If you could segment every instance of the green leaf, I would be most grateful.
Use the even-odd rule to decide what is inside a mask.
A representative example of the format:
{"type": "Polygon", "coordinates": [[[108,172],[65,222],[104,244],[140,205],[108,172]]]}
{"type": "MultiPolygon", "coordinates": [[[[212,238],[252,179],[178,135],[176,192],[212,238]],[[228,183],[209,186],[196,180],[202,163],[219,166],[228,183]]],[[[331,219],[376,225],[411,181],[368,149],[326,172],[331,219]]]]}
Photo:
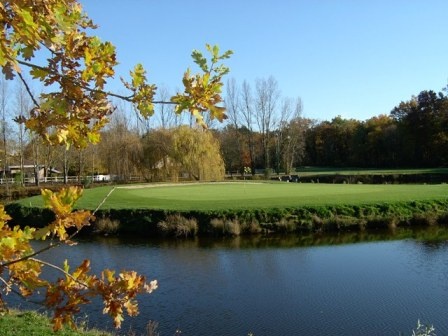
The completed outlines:
{"type": "Polygon", "coordinates": [[[219,58],[222,59],[226,59],[230,58],[230,57],[233,53],[233,51],[232,50],[228,50],[219,58]]]}
{"type": "Polygon", "coordinates": [[[223,76],[229,73],[230,71],[230,69],[226,66],[225,66],[223,64],[219,65],[219,66],[215,68],[216,73],[217,73],[221,76],[223,76]]]}
{"type": "Polygon", "coordinates": [[[211,74],[207,73],[205,75],[204,73],[203,80],[203,86],[206,87],[207,87],[209,83],[210,75],[211,74]]]}
{"type": "Polygon", "coordinates": [[[195,63],[200,67],[202,71],[207,72],[208,70],[207,66],[207,62],[206,58],[202,55],[202,53],[196,50],[193,50],[192,55],[191,55],[195,63]]]}
{"type": "Polygon", "coordinates": [[[0,240],[0,246],[5,246],[12,249],[14,248],[16,244],[16,240],[10,237],[5,237],[0,240]]]}
{"type": "Polygon", "coordinates": [[[41,68],[33,68],[30,72],[30,73],[34,79],[38,79],[42,81],[46,80],[45,79],[48,75],[48,71],[45,70],[41,68]]]}
{"type": "Polygon", "coordinates": [[[88,132],[87,135],[89,142],[93,144],[96,144],[100,142],[100,137],[101,139],[100,133],[96,132],[88,132]]]}
{"type": "Polygon", "coordinates": [[[66,273],[69,273],[70,268],[68,262],[68,261],[69,260],[65,259],[63,264],[63,268],[66,273]]]}
{"type": "Polygon", "coordinates": [[[22,54],[25,60],[30,60],[33,56],[34,58],[34,48],[32,46],[28,46],[22,49],[22,54]]]}
{"type": "Polygon", "coordinates": [[[214,59],[218,60],[219,56],[219,47],[218,45],[214,45],[213,48],[213,53],[212,51],[213,57],[214,59]]]}
{"type": "Polygon", "coordinates": [[[207,43],[206,46],[207,51],[210,51],[208,52],[213,53],[211,45],[207,43]]]}
{"type": "Polygon", "coordinates": [[[49,236],[51,232],[50,233],[50,228],[47,226],[43,228],[41,228],[35,231],[34,235],[34,239],[39,240],[45,240],[47,236],[49,236]]]}
{"type": "Polygon", "coordinates": [[[35,21],[34,23],[33,17],[31,13],[28,9],[24,8],[22,8],[18,11],[22,18],[24,22],[27,27],[34,27],[35,25],[35,21]]]}
{"type": "Polygon", "coordinates": [[[143,67],[142,64],[138,64],[134,67],[134,71],[131,72],[132,82],[132,84],[134,88],[138,88],[140,86],[145,82],[146,78],[145,76],[146,72],[143,67]]]}

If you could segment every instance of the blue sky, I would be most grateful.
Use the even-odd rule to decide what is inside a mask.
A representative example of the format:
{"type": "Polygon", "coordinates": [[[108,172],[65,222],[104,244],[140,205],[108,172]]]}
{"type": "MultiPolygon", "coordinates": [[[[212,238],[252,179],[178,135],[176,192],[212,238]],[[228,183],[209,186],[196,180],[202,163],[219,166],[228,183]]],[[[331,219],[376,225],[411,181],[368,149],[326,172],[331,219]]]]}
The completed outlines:
{"type": "Polygon", "coordinates": [[[205,43],[218,44],[222,50],[232,49],[235,53],[227,63],[231,69],[229,76],[241,83],[245,80],[254,85],[255,79],[273,76],[278,82],[283,97],[301,97],[304,105],[304,117],[327,121],[338,115],[363,120],[381,114],[388,114],[393,107],[424,90],[440,91],[448,82],[448,46],[447,40],[448,24],[448,0],[279,0],[275,1],[231,0],[214,2],[202,0],[164,0],[111,0],[107,1],[81,0],[85,10],[99,27],[96,33],[104,40],[109,40],[115,44],[120,65],[116,75],[125,76],[136,63],[142,63],[148,71],[149,81],[173,90],[181,87],[181,79],[186,67],[194,67],[190,55],[193,49],[204,50],[205,43]]]}

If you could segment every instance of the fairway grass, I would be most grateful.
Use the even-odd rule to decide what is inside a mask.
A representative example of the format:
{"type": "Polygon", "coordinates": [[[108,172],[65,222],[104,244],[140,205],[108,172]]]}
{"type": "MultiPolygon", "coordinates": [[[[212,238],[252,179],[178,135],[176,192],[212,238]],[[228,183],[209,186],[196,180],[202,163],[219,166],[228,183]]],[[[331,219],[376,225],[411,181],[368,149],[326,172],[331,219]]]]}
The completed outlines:
{"type": "MultiPolygon", "coordinates": [[[[195,210],[199,211],[218,210],[284,208],[308,206],[350,205],[376,204],[436,200],[446,200],[448,196],[448,184],[428,185],[374,185],[352,184],[311,184],[289,183],[202,183],[170,185],[156,185],[152,184],[135,186],[117,186],[101,206],[101,209],[152,209],[186,211],[195,210]]],[[[101,187],[99,188],[85,190],[83,195],[76,207],[84,209],[96,209],[113,187],[101,187]]],[[[34,197],[20,201],[23,205],[41,207],[42,202],[40,197],[34,197]]]]}

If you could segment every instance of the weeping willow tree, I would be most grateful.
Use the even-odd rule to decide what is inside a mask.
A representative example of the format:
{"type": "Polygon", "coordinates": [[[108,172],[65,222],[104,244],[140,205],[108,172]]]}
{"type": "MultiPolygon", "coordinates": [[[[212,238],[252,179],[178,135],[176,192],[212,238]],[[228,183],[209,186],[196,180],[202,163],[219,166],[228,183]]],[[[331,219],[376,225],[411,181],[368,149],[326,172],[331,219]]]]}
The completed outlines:
{"type": "Polygon", "coordinates": [[[172,130],[172,143],[170,157],[172,159],[173,179],[177,179],[179,175],[183,173],[188,174],[190,178],[199,181],[218,181],[224,179],[225,171],[224,161],[223,161],[220,150],[220,145],[218,141],[211,132],[197,128],[191,128],[186,126],[182,126],[172,130]]]}

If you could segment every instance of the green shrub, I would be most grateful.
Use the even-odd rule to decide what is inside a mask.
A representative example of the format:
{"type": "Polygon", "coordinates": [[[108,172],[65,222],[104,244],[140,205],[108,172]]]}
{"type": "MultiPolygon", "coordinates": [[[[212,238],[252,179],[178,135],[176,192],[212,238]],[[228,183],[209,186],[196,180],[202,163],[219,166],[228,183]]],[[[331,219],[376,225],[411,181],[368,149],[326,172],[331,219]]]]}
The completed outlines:
{"type": "Polygon", "coordinates": [[[85,176],[81,182],[83,187],[85,188],[89,188],[91,186],[92,182],[92,177],[90,176],[86,176],[86,178],[85,176]]]}
{"type": "Polygon", "coordinates": [[[268,180],[270,179],[273,172],[274,171],[270,168],[266,168],[263,173],[264,179],[268,180]]]}
{"type": "Polygon", "coordinates": [[[22,186],[23,184],[24,178],[23,173],[20,172],[14,175],[14,185],[17,186],[22,186]]]}
{"type": "Polygon", "coordinates": [[[247,180],[251,180],[255,181],[262,180],[262,176],[260,175],[256,175],[257,174],[253,175],[247,176],[246,177],[247,180]]]}

